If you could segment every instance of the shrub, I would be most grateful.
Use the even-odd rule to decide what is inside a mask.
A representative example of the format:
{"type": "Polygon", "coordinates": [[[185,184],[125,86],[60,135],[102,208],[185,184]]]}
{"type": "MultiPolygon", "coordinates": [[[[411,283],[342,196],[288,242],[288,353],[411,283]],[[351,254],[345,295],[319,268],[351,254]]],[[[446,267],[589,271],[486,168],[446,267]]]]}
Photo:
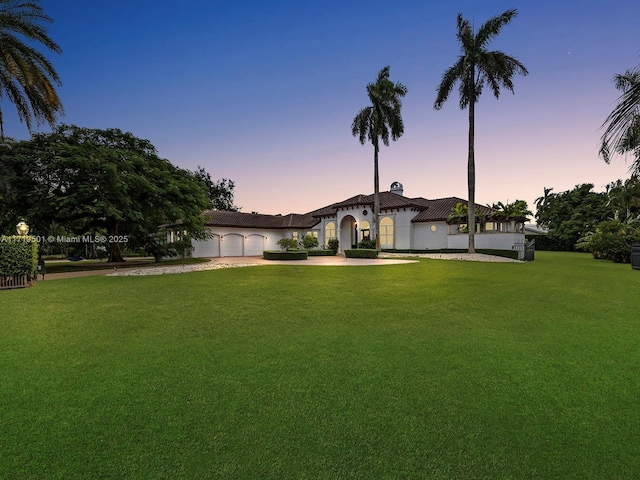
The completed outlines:
{"type": "Polygon", "coordinates": [[[373,259],[377,258],[378,254],[378,250],[372,249],[346,249],[344,251],[346,258],[366,258],[373,259]]]}
{"type": "Polygon", "coordinates": [[[32,278],[35,278],[37,274],[38,250],[38,245],[34,236],[2,236],[0,239],[0,275],[12,276],[15,275],[27,275],[32,278]]]}
{"type": "Polygon", "coordinates": [[[329,249],[333,251],[334,255],[338,253],[339,247],[339,240],[336,238],[333,238],[329,239],[327,244],[329,249]]]}
{"type": "Polygon", "coordinates": [[[640,230],[634,218],[629,221],[621,222],[616,219],[600,222],[596,227],[595,232],[589,232],[583,237],[579,239],[575,249],[581,250],[590,251],[595,259],[607,259],[617,263],[630,263],[631,244],[640,240],[640,230]]]}
{"type": "Polygon", "coordinates": [[[280,247],[281,249],[285,251],[292,250],[297,250],[299,247],[298,242],[296,239],[292,238],[282,238],[284,239],[280,239],[277,243],[280,247]]]}
{"type": "Polygon", "coordinates": [[[281,251],[265,250],[263,253],[263,258],[267,260],[306,260],[308,253],[306,250],[295,250],[281,251]]]}
{"type": "Polygon", "coordinates": [[[361,241],[358,245],[358,249],[374,249],[376,248],[376,244],[375,240],[367,239],[361,241]]]}
{"type": "Polygon", "coordinates": [[[323,249],[319,249],[321,250],[309,250],[308,253],[309,256],[332,256],[336,254],[331,250],[323,249]]]}
{"type": "Polygon", "coordinates": [[[319,246],[319,244],[318,240],[315,236],[311,235],[306,235],[302,240],[302,245],[304,249],[309,250],[310,250],[319,246]]]}

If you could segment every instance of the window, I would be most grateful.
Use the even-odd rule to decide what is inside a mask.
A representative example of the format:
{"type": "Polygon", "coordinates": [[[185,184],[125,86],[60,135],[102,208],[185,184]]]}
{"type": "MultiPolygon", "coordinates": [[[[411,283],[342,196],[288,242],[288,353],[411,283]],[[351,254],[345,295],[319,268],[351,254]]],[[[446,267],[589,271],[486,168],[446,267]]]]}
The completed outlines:
{"type": "Polygon", "coordinates": [[[297,231],[293,231],[295,232],[292,232],[292,238],[296,240],[297,241],[298,241],[298,237],[299,235],[297,231]]]}
{"type": "Polygon", "coordinates": [[[316,238],[318,238],[318,231],[316,230],[312,230],[314,231],[307,231],[305,235],[306,236],[312,236],[316,238]]]}
{"type": "Polygon", "coordinates": [[[370,226],[369,222],[365,221],[362,221],[360,227],[360,241],[365,240],[369,240],[370,238],[370,226]]]}
{"type": "Polygon", "coordinates": [[[389,247],[393,247],[394,238],[393,231],[393,222],[392,218],[388,217],[384,217],[380,222],[380,244],[389,247]]]}
{"type": "Polygon", "coordinates": [[[336,227],[334,222],[328,222],[325,226],[325,242],[332,238],[336,238],[336,227]]]}

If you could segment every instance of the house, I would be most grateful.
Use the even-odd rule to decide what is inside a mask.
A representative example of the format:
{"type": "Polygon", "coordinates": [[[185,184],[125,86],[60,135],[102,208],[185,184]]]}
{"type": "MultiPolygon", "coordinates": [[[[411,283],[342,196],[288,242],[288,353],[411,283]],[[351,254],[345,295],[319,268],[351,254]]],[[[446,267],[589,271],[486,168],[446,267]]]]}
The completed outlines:
{"type": "MultiPolygon", "coordinates": [[[[332,238],[338,238],[341,251],[355,246],[364,239],[374,238],[373,209],[374,194],[355,196],[305,214],[271,215],[211,210],[205,212],[207,226],[213,236],[205,241],[193,241],[193,257],[262,256],[263,250],[279,250],[277,242],[283,238],[301,238],[307,235],[315,236],[322,247],[332,238]]],[[[464,217],[452,221],[447,219],[459,203],[465,205],[467,201],[454,197],[434,199],[404,197],[402,183],[393,182],[389,191],[380,192],[380,238],[381,248],[387,250],[421,250],[466,249],[468,245],[467,225],[464,217]]],[[[524,243],[524,217],[512,218],[501,217],[497,211],[485,206],[477,205],[477,220],[475,242],[476,249],[514,250],[524,243]]]]}

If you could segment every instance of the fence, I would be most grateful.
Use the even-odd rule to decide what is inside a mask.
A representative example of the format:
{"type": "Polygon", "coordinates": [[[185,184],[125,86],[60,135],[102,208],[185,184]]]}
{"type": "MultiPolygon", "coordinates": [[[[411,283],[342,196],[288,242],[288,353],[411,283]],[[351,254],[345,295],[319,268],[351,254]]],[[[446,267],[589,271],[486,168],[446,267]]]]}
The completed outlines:
{"type": "Polygon", "coordinates": [[[31,286],[31,281],[29,275],[12,275],[14,276],[6,275],[0,275],[0,289],[8,289],[23,288],[31,286]]]}
{"type": "Polygon", "coordinates": [[[518,260],[533,261],[535,257],[535,239],[531,240],[522,242],[518,242],[513,245],[512,249],[518,251],[518,260]]]}

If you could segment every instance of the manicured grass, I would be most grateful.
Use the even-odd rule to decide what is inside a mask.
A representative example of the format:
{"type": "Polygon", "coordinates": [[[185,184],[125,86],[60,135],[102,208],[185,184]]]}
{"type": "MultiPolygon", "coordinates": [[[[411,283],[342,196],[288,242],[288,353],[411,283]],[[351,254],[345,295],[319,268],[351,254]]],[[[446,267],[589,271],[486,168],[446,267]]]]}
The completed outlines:
{"type": "Polygon", "coordinates": [[[497,264],[428,260],[416,264],[370,267],[265,266],[151,277],[91,277],[41,282],[32,288],[0,292],[0,453],[0,478],[471,478],[636,478],[640,477],[640,273],[625,265],[592,260],[590,255],[537,252],[535,262],[497,264]]]}

